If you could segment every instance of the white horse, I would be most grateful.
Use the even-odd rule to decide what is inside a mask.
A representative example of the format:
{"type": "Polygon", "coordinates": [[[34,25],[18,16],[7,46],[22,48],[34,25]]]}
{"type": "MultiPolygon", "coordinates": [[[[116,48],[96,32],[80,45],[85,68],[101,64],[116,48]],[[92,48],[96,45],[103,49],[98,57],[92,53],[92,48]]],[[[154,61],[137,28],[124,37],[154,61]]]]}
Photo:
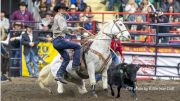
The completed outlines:
{"type": "MultiPolygon", "coordinates": [[[[94,39],[92,39],[93,43],[91,44],[90,48],[86,54],[85,52],[85,57],[87,66],[87,70],[89,77],[90,83],[92,87],[92,91],[93,95],[97,97],[97,95],[95,91],[96,80],[95,77],[95,73],[102,73],[103,89],[108,89],[107,76],[107,71],[112,61],[111,58],[110,46],[111,40],[114,36],[115,37],[119,39],[122,37],[127,38],[125,39],[130,39],[130,35],[125,26],[121,20],[122,19],[116,19],[118,20],[114,20],[105,24],[104,25],[102,30],[98,33],[94,39]]],[[[55,78],[55,74],[54,77],[52,76],[52,72],[55,71],[55,73],[60,66],[62,62],[62,61],[58,55],[53,61],[52,63],[43,68],[40,72],[38,80],[41,87],[49,91],[51,90],[47,88],[43,85],[48,85],[49,82],[52,82],[53,78],[54,78],[55,78]]],[[[72,66],[72,60],[67,67],[67,72],[75,79],[73,80],[68,80],[78,85],[79,92],[82,93],[86,93],[87,91],[85,87],[85,84],[82,78],[77,75],[77,73],[71,70],[72,66]]],[[[59,93],[63,93],[63,87],[62,83],[58,82],[58,91],[59,93]]]]}

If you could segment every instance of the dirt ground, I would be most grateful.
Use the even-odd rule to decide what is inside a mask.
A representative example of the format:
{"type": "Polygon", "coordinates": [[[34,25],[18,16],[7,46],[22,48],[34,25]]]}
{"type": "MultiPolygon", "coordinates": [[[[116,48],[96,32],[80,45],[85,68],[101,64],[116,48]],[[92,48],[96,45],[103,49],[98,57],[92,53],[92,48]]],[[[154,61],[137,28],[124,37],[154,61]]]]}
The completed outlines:
{"type": "MultiPolygon", "coordinates": [[[[121,92],[121,97],[117,99],[117,98],[112,97],[110,94],[110,90],[108,90],[108,92],[103,91],[101,85],[102,82],[98,82],[97,85],[97,90],[98,98],[93,97],[90,93],[85,94],[83,95],[79,94],[77,89],[75,85],[73,84],[68,84],[65,86],[65,91],[63,95],[58,94],[56,90],[57,86],[56,84],[51,84],[51,88],[53,89],[53,94],[50,94],[40,88],[36,81],[38,79],[34,78],[12,78],[12,82],[7,81],[5,82],[1,82],[1,101],[133,101],[133,99],[128,91],[129,90],[123,89],[121,92]]],[[[180,81],[170,81],[156,80],[152,80],[150,81],[138,81],[137,84],[137,89],[138,101],[180,101],[180,81]]],[[[90,90],[90,85],[87,84],[86,86],[88,90],[89,92],[90,90]]]]}

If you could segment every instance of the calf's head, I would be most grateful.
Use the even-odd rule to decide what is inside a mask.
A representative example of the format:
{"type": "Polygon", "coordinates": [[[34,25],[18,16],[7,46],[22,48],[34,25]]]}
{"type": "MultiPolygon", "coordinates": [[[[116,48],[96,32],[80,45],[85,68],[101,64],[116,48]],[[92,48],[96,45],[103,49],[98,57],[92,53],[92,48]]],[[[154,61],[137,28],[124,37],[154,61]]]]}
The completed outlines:
{"type": "Polygon", "coordinates": [[[127,78],[131,80],[133,82],[137,81],[136,80],[136,76],[138,69],[139,71],[140,66],[136,64],[125,64],[124,66],[123,64],[123,69],[125,73],[126,77],[127,78]]]}

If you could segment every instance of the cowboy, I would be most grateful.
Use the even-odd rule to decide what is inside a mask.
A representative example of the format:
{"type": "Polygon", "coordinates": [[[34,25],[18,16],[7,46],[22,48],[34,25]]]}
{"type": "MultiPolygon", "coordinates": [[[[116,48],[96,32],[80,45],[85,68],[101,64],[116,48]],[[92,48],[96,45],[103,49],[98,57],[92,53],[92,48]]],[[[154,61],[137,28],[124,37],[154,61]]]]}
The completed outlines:
{"type": "Polygon", "coordinates": [[[54,18],[54,22],[52,28],[54,40],[53,38],[53,45],[56,50],[60,53],[63,59],[63,61],[58,71],[57,72],[56,76],[58,77],[55,79],[65,84],[67,84],[67,82],[63,77],[66,72],[66,68],[69,63],[70,59],[69,55],[66,50],[67,49],[73,49],[74,51],[73,57],[72,70],[77,71],[80,69],[80,50],[81,46],[79,44],[72,42],[68,41],[64,39],[66,33],[67,34],[71,34],[70,30],[71,31],[78,30],[80,29],[80,27],[76,28],[70,27],[67,26],[67,23],[65,19],[65,14],[68,8],[63,4],[62,4],[54,7],[54,12],[55,10],[56,14],[54,18]]]}

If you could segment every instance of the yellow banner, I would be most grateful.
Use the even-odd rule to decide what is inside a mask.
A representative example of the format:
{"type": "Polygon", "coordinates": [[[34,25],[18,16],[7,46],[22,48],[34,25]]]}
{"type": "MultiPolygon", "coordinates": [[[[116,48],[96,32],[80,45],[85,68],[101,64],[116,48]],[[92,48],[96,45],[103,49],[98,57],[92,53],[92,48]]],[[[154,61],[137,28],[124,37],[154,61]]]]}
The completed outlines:
{"type": "MultiPolygon", "coordinates": [[[[38,53],[39,55],[43,60],[44,61],[47,63],[46,65],[49,64],[58,53],[53,47],[52,43],[42,42],[41,41],[38,45],[38,53]]],[[[24,50],[22,46],[22,76],[29,76],[29,74],[28,70],[26,66],[26,63],[23,51],[24,50]]],[[[42,61],[39,61],[39,65],[38,63],[39,67],[39,72],[45,65],[46,64],[42,64],[42,61]]],[[[33,63],[32,66],[32,70],[34,70],[33,67],[33,63]]]]}

